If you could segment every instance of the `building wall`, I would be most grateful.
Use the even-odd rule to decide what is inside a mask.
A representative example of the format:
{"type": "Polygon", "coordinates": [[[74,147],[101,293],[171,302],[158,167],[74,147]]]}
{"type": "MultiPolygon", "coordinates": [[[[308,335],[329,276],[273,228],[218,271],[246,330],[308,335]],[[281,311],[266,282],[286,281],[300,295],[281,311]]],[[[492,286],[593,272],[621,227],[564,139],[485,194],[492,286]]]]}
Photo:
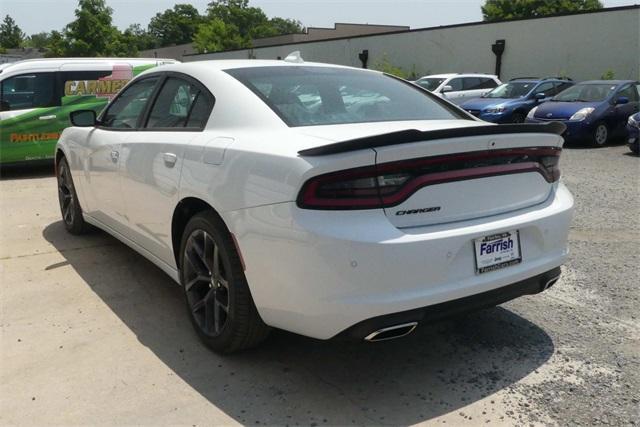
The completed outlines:
{"type": "Polygon", "coordinates": [[[369,67],[373,68],[385,58],[394,65],[421,75],[449,72],[475,72],[494,73],[495,57],[490,46],[498,39],[506,39],[501,78],[505,80],[520,76],[546,76],[565,75],[577,80],[595,79],[611,69],[619,79],[640,79],[640,6],[607,9],[599,12],[496,23],[479,23],[415,30],[379,35],[363,36],[333,40],[301,43],[198,55],[184,57],[185,61],[216,59],[246,59],[252,55],[257,59],[275,59],[299,50],[306,61],[322,62],[361,67],[357,54],[365,49],[369,50],[369,67]]]}
{"type": "Polygon", "coordinates": [[[191,55],[197,53],[192,43],[185,44],[177,45],[172,46],[164,47],[154,49],[146,50],[139,52],[139,57],[144,58],[156,58],[173,59],[183,61],[185,55],[191,55]]]}

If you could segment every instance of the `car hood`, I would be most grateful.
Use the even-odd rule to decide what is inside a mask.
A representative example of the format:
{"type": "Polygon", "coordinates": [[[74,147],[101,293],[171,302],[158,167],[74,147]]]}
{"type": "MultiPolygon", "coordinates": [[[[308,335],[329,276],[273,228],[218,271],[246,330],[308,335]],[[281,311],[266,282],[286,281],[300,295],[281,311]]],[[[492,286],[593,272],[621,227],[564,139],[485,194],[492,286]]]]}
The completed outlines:
{"type": "Polygon", "coordinates": [[[505,106],[509,105],[515,101],[519,101],[517,99],[499,98],[477,98],[466,102],[461,105],[461,108],[468,110],[482,110],[489,107],[505,106]]]}
{"type": "Polygon", "coordinates": [[[560,102],[550,101],[540,105],[535,112],[535,117],[543,119],[568,119],[579,110],[590,107],[597,108],[602,102],[560,102]]]}

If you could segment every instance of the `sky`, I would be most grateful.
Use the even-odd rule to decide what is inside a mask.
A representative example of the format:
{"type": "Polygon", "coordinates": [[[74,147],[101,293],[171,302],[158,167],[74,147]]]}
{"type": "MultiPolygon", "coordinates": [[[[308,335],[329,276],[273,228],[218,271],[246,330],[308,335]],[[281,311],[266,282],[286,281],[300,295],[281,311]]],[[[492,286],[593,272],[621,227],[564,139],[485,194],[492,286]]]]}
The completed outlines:
{"type": "MultiPolygon", "coordinates": [[[[326,0],[250,0],[250,5],[261,7],[269,17],[276,16],[300,20],[304,26],[332,27],[335,22],[362,23],[396,25],[408,25],[413,28],[418,28],[478,21],[482,19],[480,8],[484,0],[326,0]]],[[[74,11],[77,5],[77,0],[0,0],[0,16],[11,15],[24,32],[28,34],[61,29],[74,18],[74,11]]],[[[114,10],[113,17],[114,24],[123,30],[132,23],[138,23],[145,27],[156,13],[172,8],[175,3],[190,3],[204,13],[209,0],[107,0],[107,4],[114,10]]],[[[640,3],[640,0],[602,0],[606,8],[640,3]]]]}

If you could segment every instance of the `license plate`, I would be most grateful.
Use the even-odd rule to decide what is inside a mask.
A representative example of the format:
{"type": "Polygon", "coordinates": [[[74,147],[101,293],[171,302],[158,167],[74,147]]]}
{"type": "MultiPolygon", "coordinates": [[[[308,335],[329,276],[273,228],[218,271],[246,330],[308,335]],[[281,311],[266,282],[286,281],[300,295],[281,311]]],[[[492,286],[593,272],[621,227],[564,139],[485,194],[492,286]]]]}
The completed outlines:
{"type": "Polygon", "coordinates": [[[482,237],[484,238],[474,239],[476,267],[476,273],[480,274],[500,269],[517,264],[521,263],[522,259],[519,237],[519,232],[515,230],[482,237]]]}

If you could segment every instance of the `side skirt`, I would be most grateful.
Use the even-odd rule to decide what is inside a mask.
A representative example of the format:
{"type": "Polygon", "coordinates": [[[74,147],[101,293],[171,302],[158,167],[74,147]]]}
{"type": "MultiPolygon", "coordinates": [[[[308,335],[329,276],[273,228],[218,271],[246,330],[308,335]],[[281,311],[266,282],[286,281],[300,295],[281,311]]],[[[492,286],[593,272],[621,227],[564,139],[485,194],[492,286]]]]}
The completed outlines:
{"type": "Polygon", "coordinates": [[[180,282],[179,273],[177,269],[169,265],[133,241],[85,213],[83,213],[83,217],[86,222],[108,233],[146,258],[162,270],[168,275],[180,286],[180,282]]]}

